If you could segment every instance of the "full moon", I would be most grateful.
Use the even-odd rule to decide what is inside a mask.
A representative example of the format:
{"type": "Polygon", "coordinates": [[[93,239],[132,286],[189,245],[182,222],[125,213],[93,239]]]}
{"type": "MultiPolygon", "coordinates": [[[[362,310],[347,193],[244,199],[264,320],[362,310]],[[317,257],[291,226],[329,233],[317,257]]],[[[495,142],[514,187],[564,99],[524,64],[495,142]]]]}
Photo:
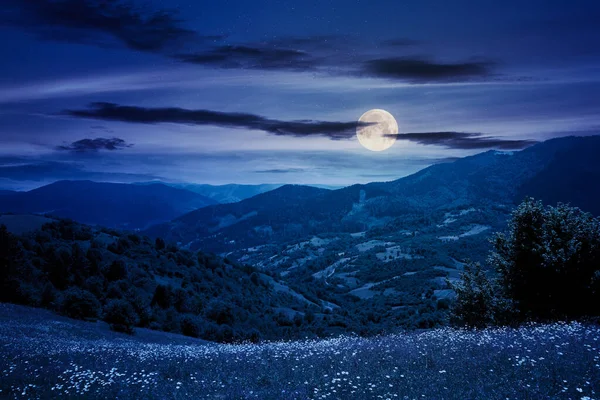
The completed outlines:
{"type": "Polygon", "coordinates": [[[361,145],[367,149],[373,151],[382,151],[391,147],[396,140],[396,137],[386,135],[394,135],[398,133],[398,125],[394,117],[387,111],[380,109],[373,109],[366,112],[359,118],[359,122],[372,123],[372,125],[360,126],[357,129],[357,137],[361,145]]]}

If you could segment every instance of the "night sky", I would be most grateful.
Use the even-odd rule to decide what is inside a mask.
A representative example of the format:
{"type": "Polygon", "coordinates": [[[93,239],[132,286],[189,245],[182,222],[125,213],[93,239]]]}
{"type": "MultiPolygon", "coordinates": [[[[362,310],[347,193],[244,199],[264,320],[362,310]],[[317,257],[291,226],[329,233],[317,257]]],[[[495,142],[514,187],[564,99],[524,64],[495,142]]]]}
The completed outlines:
{"type": "Polygon", "coordinates": [[[491,149],[518,150],[540,140],[567,135],[592,135],[600,131],[600,1],[591,1],[343,0],[227,0],[211,1],[183,0],[132,2],[80,0],[3,0],[0,12],[0,189],[26,189],[61,179],[87,179],[121,182],[157,180],[205,183],[294,183],[340,185],[395,179],[437,163],[491,149]],[[386,109],[397,119],[400,131],[394,147],[380,153],[364,149],[355,138],[358,117],[372,108],[386,109]]]}

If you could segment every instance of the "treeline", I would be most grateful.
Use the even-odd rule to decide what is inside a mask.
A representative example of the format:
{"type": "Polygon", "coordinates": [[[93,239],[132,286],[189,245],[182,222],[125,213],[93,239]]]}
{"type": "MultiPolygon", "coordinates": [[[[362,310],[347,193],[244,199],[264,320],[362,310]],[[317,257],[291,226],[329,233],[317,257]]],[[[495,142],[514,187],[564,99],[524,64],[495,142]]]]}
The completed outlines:
{"type": "Polygon", "coordinates": [[[323,310],[315,297],[313,303],[299,299],[283,291],[272,290],[272,278],[250,267],[219,257],[201,252],[191,252],[166,243],[161,239],[152,240],[147,237],[104,229],[98,229],[65,220],[60,220],[45,225],[38,231],[19,236],[12,235],[4,226],[0,225],[0,301],[47,308],[74,318],[95,320],[104,319],[114,330],[131,333],[134,327],[144,327],[222,342],[243,341],[258,341],[262,339],[289,339],[330,335],[341,330],[341,321],[348,319],[334,310],[323,310]]]}
{"type": "Polygon", "coordinates": [[[451,314],[455,323],[472,327],[483,327],[493,325],[516,324],[529,321],[543,322],[580,319],[594,319],[600,316],[600,220],[576,208],[561,204],[556,207],[546,207],[540,202],[529,198],[524,200],[512,214],[507,233],[497,234],[493,241],[494,248],[487,261],[491,273],[486,273],[486,269],[477,263],[467,267],[460,283],[453,285],[458,295],[451,314]]]}

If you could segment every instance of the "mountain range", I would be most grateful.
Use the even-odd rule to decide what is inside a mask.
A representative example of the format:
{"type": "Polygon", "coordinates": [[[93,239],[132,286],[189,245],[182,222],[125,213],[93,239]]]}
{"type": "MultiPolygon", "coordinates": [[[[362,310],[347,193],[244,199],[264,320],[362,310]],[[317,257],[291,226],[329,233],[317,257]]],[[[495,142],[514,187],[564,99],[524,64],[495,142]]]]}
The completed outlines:
{"type": "MultiPolygon", "coordinates": [[[[283,186],[283,184],[259,184],[255,185],[235,184],[216,185],[204,184],[182,183],[174,183],[164,182],[163,184],[193,192],[212,199],[218,203],[234,203],[277,188],[283,186]]],[[[140,185],[148,185],[156,182],[144,182],[136,184],[140,185]]]]}
{"type": "Polygon", "coordinates": [[[291,287],[301,287],[307,283],[324,285],[333,304],[347,303],[349,298],[359,299],[360,308],[377,309],[382,317],[407,321],[417,312],[423,313],[429,299],[441,300],[454,295],[445,281],[458,279],[465,264],[471,260],[484,262],[491,248],[489,238],[493,233],[506,230],[511,211],[525,196],[533,196],[549,205],[564,201],[596,215],[600,214],[600,190],[595,186],[600,172],[600,136],[553,139],[516,152],[488,151],[450,163],[433,165],[414,174],[394,181],[356,185],[336,190],[327,190],[304,186],[287,185],[233,204],[219,204],[198,209],[168,222],[151,227],[143,232],[152,237],[163,237],[186,248],[215,252],[274,274],[291,287]]]}
{"type": "Polygon", "coordinates": [[[547,141],[518,152],[489,151],[449,163],[433,165],[407,177],[393,181],[352,186],[336,190],[328,190],[296,185],[286,185],[234,204],[218,204],[193,211],[169,222],[149,228],[146,232],[152,236],[161,236],[194,249],[201,248],[219,252],[231,251],[241,247],[292,240],[315,234],[396,229],[410,215],[433,219],[441,215],[474,207],[479,208],[508,210],[526,196],[533,196],[547,203],[568,202],[594,214],[600,214],[600,188],[592,184],[600,179],[600,161],[596,156],[600,150],[600,136],[561,138],[547,141]]]}
{"type": "Polygon", "coordinates": [[[187,212],[206,206],[216,204],[215,200],[190,191],[161,184],[139,185],[85,181],[60,181],[26,192],[12,192],[0,196],[0,212],[48,214],[58,217],[71,219],[83,223],[132,230],[145,228],[152,224],[167,221],[187,212]]]}
{"type": "MultiPolygon", "coordinates": [[[[489,237],[495,232],[504,231],[512,209],[526,196],[533,196],[549,204],[568,202],[596,215],[600,214],[600,191],[596,184],[600,177],[600,136],[552,139],[517,152],[488,151],[450,163],[431,166],[409,176],[390,182],[377,182],[332,190],[304,185],[285,185],[234,203],[214,204],[215,200],[187,190],[159,184],[129,185],[101,184],[90,182],[60,182],[26,193],[9,193],[0,197],[0,211],[9,207],[16,212],[44,212],[98,225],[116,226],[127,229],[146,226],[150,218],[160,221],[132,236],[91,229],[95,235],[122,235],[108,244],[97,243],[111,257],[126,256],[129,263],[145,269],[151,264],[154,281],[176,290],[185,288],[189,265],[182,261],[195,251],[218,253],[216,258],[240,271],[262,289],[255,309],[245,310],[258,318],[268,309],[274,324],[260,333],[268,335],[298,321],[299,333],[325,334],[339,328],[360,332],[378,333],[397,327],[430,327],[445,323],[448,299],[455,295],[446,282],[458,279],[468,261],[484,261],[490,249],[489,237]],[[169,244],[163,256],[175,262],[164,272],[160,264],[149,263],[147,255],[163,249],[162,238],[169,244]],[[273,292],[286,295],[275,303],[265,300],[273,292]],[[314,327],[314,313],[324,323],[314,327]]],[[[13,233],[24,232],[42,242],[50,239],[29,231],[47,222],[15,216],[3,216],[13,233]]],[[[236,284],[237,272],[219,284],[238,287],[223,297],[223,303],[231,302],[231,295],[251,289],[236,284]]],[[[61,246],[68,246],[71,239],[65,238],[61,246]]],[[[161,329],[170,329],[166,321],[161,329]]]]}

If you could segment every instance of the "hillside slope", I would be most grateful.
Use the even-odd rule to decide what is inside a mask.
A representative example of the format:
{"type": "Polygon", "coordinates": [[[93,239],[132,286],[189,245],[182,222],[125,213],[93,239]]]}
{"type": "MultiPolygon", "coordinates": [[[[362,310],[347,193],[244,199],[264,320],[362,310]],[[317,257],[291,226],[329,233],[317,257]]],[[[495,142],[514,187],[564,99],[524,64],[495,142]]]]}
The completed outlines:
{"type": "Polygon", "coordinates": [[[261,184],[255,185],[233,184],[218,185],[200,184],[175,184],[174,187],[179,187],[202,195],[212,199],[221,204],[232,203],[238,202],[251,197],[276,189],[282,186],[281,184],[261,184]]]}
{"type": "Polygon", "coordinates": [[[558,201],[568,202],[594,213],[600,212],[600,191],[593,183],[600,173],[600,163],[594,154],[600,154],[600,136],[588,137],[572,137],[549,140],[518,152],[505,152],[489,151],[449,163],[434,165],[412,175],[395,181],[352,186],[328,191],[288,186],[233,204],[212,206],[184,215],[169,223],[150,228],[147,233],[154,236],[161,236],[188,246],[220,252],[236,250],[240,248],[276,242],[283,242],[312,235],[333,232],[352,232],[386,228],[395,230],[407,217],[419,215],[431,218],[473,207],[480,209],[510,209],[526,195],[534,195],[550,203],[558,201]]]}
{"type": "Polygon", "coordinates": [[[268,400],[328,398],[335,399],[380,399],[410,398],[459,400],[470,399],[596,399],[600,388],[599,348],[600,330],[598,326],[572,323],[470,331],[445,329],[372,338],[342,337],[332,339],[238,345],[214,344],[170,334],[140,330],[132,337],[108,331],[103,325],[57,317],[48,312],[0,303],[0,363],[6,366],[0,385],[0,394],[8,398],[34,398],[139,399],[143,398],[238,399],[268,400]]]}
{"type": "Polygon", "coordinates": [[[55,220],[45,224],[41,228],[16,236],[0,224],[0,297],[0,302],[9,302],[47,308],[75,318],[105,318],[113,307],[121,307],[119,314],[132,325],[219,341],[304,338],[352,332],[367,334],[393,328],[396,323],[390,320],[374,325],[360,311],[348,316],[342,297],[339,305],[331,303],[325,288],[321,285],[296,285],[292,287],[273,276],[246,265],[203,252],[193,252],[134,234],[126,234],[103,228],[96,228],[65,220],[55,220]]]}
{"type": "Polygon", "coordinates": [[[444,279],[458,280],[465,263],[470,260],[484,262],[491,248],[489,237],[495,232],[506,230],[506,222],[513,208],[526,196],[535,196],[550,204],[567,201],[588,211],[599,214],[600,192],[595,183],[600,172],[600,164],[595,155],[600,153],[600,137],[570,137],[546,141],[519,152],[488,151],[447,164],[434,165],[410,176],[395,181],[356,185],[337,190],[324,191],[288,186],[233,204],[206,207],[145,231],[151,236],[163,236],[188,248],[212,251],[272,273],[291,287],[320,286],[325,288],[331,302],[341,305],[345,300],[348,313],[358,310],[373,310],[373,315],[409,326],[428,327],[441,323],[439,311],[454,294],[444,279]]]}

